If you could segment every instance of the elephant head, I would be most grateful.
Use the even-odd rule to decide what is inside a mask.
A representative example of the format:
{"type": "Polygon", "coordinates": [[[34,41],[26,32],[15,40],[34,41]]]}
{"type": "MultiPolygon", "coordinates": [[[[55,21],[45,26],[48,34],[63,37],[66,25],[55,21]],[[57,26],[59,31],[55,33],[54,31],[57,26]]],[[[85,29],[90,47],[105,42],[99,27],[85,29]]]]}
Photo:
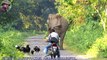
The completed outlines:
{"type": "Polygon", "coordinates": [[[60,27],[61,25],[61,21],[62,20],[58,19],[62,17],[59,15],[51,14],[50,13],[47,21],[50,27],[52,28],[56,27],[60,27]]]}
{"type": "Polygon", "coordinates": [[[65,19],[61,16],[57,14],[49,14],[47,22],[48,26],[48,33],[51,29],[55,29],[55,30],[59,35],[61,37],[60,44],[60,48],[63,49],[63,41],[65,34],[67,30],[68,23],[66,19],[65,19]]]}

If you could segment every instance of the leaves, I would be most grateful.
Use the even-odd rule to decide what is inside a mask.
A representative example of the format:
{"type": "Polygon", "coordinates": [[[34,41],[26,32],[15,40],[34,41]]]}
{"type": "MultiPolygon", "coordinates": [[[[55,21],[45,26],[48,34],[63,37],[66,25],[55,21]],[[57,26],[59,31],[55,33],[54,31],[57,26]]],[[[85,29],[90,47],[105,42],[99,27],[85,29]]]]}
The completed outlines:
{"type": "Polygon", "coordinates": [[[70,46],[72,50],[73,49],[80,52],[84,53],[87,52],[87,54],[92,54],[90,55],[96,57],[98,56],[107,57],[107,47],[105,41],[106,43],[105,39],[106,41],[105,37],[102,36],[106,36],[107,30],[107,0],[66,0],[60,1],[62,0],[58,1],[60,0],[56,1],[56,3],[58,3],[61,5],[57,5],[58,13],[63,16],[68,20],[68,22],[72,20],[73,21],[73,25],[72,23],[70,30],[69,28],[70,31],[67,32],[65,39],[65,45],[66,43],[69,48],[70,46]]]}
{"type": "MultiPolygon", "coordinates": [[[[3,31],[4,32],[0,31],[1,35],[0,33],[0,59],[3,57],[11,57],[9,56],[13,57],[17,57],[15,58],[19,57],[23,57],[24,56],[23,53],[18,52],[15,48],[15,45],[22,43],[23,40],[26,35],[23,33],[13,30],[9,31],[11,30],[9,30],[5,32],[3,31]]],[[[2,28],[1,27],[1,29],[2,29],[2,28]]]]}

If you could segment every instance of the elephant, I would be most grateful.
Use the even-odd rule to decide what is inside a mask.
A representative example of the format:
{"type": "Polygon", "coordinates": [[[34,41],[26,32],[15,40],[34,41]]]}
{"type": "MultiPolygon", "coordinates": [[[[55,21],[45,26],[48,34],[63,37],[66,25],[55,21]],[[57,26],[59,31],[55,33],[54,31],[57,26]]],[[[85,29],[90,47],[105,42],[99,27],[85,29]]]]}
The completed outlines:
{"type": "Polygon", "coordinates": [[[59,44],[61,51],[63,48],[63,41],[67,30],[68,24],[68,22],[65,18],[58,14],[49,14],[47,21],[48,28],[48,32],[52,29],[54,29],[59,35],[61,39],[60,38],[59,44]]]}

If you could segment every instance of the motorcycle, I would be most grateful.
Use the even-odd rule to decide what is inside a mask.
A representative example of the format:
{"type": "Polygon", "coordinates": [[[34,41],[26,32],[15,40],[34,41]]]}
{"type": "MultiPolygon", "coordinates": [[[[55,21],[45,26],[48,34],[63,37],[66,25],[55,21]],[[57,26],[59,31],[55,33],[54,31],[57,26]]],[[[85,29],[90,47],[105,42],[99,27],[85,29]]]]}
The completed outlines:
{"type": "Polygon", "coordinates": [[[52,58],[56,58],[56,55],[59,59],[60,57],[60,53],[58,45],[56,43],[52,43],[52,45],[49,49],[48,53],[51,57],[52,58]]]}

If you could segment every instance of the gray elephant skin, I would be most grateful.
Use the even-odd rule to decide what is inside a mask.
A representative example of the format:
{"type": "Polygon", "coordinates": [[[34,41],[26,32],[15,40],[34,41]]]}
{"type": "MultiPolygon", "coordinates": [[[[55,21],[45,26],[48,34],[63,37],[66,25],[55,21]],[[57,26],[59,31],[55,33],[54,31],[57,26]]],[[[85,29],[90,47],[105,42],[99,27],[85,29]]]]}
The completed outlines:
{"type": "Polygon", "coordinates": [[[68,21],[63,17],[57,14],[49,14],[47,22],[48,26],[48,33],[51,29],[55,29],[55,31],[59,34],[60,38],[61,38],[59,42],[60,46],[60,49],[63,49],[63,43],[64,37],[66,33],[68,26],[68,21]]]}

